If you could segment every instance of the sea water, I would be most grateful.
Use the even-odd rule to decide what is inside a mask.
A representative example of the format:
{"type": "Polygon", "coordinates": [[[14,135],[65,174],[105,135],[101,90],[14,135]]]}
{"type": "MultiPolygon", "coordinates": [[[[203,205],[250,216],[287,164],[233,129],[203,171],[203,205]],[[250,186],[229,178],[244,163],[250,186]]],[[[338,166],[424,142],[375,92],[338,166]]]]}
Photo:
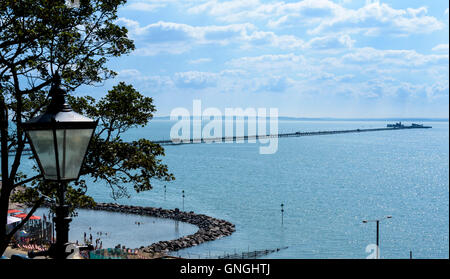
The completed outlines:
{"type": "MultiPolygon", "coordinates": [[[[118,245],[127,247],[132,249],[150,245],[155,242],[171,240],[187,235],[194,234],[198,229],[198,227],[184,222],[177,222],[173,220],[133,214],[82,209],[77,209],[77,216],[73,217],[70,224],[69,239],[72,242],[77,242],[81,245],[89,241],[92,235],[92,244],[96,246],[96,239],[102,242],[102,248],[112,248],[118,245]]],[[[50,216],[48,208],[39,208],[34,215],[41,216],[50,216]]],[[[51,221],[51,217],[46,219],[51,221]]]]}
{"type": "MultiPolygon", "coordinates": [[[[191,258],[217,257],[235,253],[289,247],[278,252],[269,254],[265,258],[365,258],[371,255],[370,245],[376,243],[376,223],[361,221],[380,219],[380,258],[409,258],[411,251],[414,258],[449,258],[449,122],[424,122],[434,128],[327,135],[278,139],[278,150],[273,154],[259,154],[259,143],[223,143],[164,146],[166,155],[162,159],[177,179],[170,183],[154,181],[154,190],[135,194],[130,186],[131,199],[112,200],[108,185],[89,181],[88,194],[100,202],[116,202],[124,204],[182,209],[224,219],[236,225],[236,231],[230,236],[179,251],[178,255],[191,258]],[[280,204],[284,204],[283,222],[280,204]],[[391,219],[383,219],[390,214],[391,219]],[[186,194],[183,200],[182,191],[186,194]]],[[[374,128],[385,127],[388,121],[315,121],[279,120],[279,134],[284,132],[374,128]]],[[[153,119],[147,127],[129,131],[125,136],[126,140],[145,138],[156,140],[168,139],[174,121],[153,119]]],[[[111,230],[118,232],[124,230],[121,222],[113,222],[111,230]]],[[[127,227],[127,233],[132,234],[132,230],[127,227]]],[[[77,227],[74,221],[70,229],[77,227]]]]}

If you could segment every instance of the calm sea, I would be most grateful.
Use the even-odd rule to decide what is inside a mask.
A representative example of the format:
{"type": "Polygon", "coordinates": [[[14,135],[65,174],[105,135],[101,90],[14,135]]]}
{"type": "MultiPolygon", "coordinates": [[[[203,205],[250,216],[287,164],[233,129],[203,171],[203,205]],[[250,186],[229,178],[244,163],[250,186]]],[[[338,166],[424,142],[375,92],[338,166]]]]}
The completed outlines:
{"type": "MultiPolygon", "coordinates": [[[[153,191],[135,194],[130,186],[132,198],[119,200],[118,203],[169,208],[183,208],[182,190],[185,191],[184,210],[205,214],[230,221],[236,225],[236,232],[228,237],[180,251],[176,254],[192,258],[214,257],[243,252],[288,247],[278,252],[267,255],[266,258],[365,258],[371,254],[365,250],[367,246],[376,242],[376,223],[361,223],[365,219],[378,219],[391,214],[392,219],[383,219],[380,223],[380,249],[382,258],[409,258],[411,250],[414,258],[449,258],[449,122],[424,122],[433,129],[421,129],[344,134],[278,139],[278,152],[270,155],[259,155],[259,143],[245,143],[197,144],[165,147],[166,155],[163,160],[177,179],[173,182],[167,183],[156,181],[153,191]],[[283,225],[281,211],[282,202],[284,206],[283,225]],[[168,188],[164,194],[164,184],[168,188]]],[[[387,121],[308,121],[285,120],[279,122],[279,132],[308,131],[386,127],[387,121]]],[[[173,122],[168,120],[153,120],[148,127],[132,130],[127,136],[127,140],[143,137],[151,139],[168,139],[173,122]]],[[[112,202],[109,187],[101,184],[91,184],[87,193],[100,202],[112,202]]],[[[114,222],[112,231],[124,230],[120,222],[114,222]]],[[[133,228],[127,230],[127,235],[133,235],[133,228]]]]}

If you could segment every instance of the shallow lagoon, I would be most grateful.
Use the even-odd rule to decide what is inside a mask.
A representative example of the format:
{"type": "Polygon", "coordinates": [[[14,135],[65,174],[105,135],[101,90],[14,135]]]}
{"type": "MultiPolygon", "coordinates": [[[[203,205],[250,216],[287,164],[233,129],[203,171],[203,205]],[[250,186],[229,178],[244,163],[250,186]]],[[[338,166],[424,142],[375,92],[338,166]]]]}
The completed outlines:
{"type": "MultiPolygon", "coordinates": [[[[138,248],[142,246],[147,246],[155,242],[176,239],[183,236],[192,234],[198,231],[198,227],[187,223],[177,222],[173,220],[133,214],[128,214],[104,211],[80,209],[77,216],[73,218],[70,227],[69,239],[73,242],[77,241],[82,244],[85,232],[88,238],[92,233],[93,242],[95,246],[95,240],[99,238],[102,242],[104,248],[112,248],[119,244],[124,245],[128,248],[138,248]],[[136,222],[140,222],[139,226],[136,222]],[[102,232],[101,236],[98,232],[102,232]]],[[[39,208],[34,215],[42,216],[44,214],[48,217],[48,209],[44,208],[39,208]]]]}

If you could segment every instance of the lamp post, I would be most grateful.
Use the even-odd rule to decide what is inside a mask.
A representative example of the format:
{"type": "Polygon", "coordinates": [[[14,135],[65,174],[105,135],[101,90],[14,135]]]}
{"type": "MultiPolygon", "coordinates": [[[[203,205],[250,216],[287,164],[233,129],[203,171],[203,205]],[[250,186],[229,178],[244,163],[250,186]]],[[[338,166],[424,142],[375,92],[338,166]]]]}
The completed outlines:
{"type": "Polygon", "coordinates": [[[284,205],[282,202],[281,207],[281,223],[283,226],[283,221],[284,217],[283,219],[284,215],[284,205]]]}
{"type": "Polygon", "coordinates": [[[385,217],[380,219],[370,220],[364,220],[361,222],[365,223],[372,222],[376,222],[376,250],[376,259],[379,259],[379,224],[381,219],[389,219],[393,217],[391,216],[387,216],[385,217]]]}
{"type": "Polygon", "coordinates": [[[182,209],[184,212],[184,199],[185,197],[184,190],[182,190],[182,209]]]}
{"type": "Polygon", "coordinates": [[[65,249],[69,240],[69,224],[72,220],[69,216],[69,207],[64,202],[68,183],[79,178],[81,167],[84,161],[87,151],[88,146],[91,140],[98,122],[74,112],[70,106],[66,101],[66,91],[60,88],[60,76],[56,76],[55,81],[50,90],[49,94],[51,101],[45,113],[32,119],[27,122],[22,124],[32,150],[44,179],[45,180],[58,183],[57,195],[58,203],[55,211],[56,215],[54,219],[56,235],[56,243],[49,249],[48,254],[54,258],[59,259],[64,259],[67,255],[65,249]]]}

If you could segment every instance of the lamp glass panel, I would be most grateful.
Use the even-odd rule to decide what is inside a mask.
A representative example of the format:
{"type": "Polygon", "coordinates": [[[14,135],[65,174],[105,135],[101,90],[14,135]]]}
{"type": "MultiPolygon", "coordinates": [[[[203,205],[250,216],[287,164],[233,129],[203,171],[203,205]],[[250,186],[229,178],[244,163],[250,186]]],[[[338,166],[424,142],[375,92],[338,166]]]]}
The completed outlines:
{"type": "Polygon", "coordinates": [[[94,129],[57,129],[56,133],[58,148],[58,155],[60,170],[61,180],[68,180],[77,179],[80,170],[94,129]]]}
{"type": "Polygon", "coordinates": [[[39,160],[42,167],[44,178],[52,180],[57,180],[57,174],[55,152],[54,148],[53,135],[53,130],[28,130],[28,135],[37,154],[39,160]]]}

